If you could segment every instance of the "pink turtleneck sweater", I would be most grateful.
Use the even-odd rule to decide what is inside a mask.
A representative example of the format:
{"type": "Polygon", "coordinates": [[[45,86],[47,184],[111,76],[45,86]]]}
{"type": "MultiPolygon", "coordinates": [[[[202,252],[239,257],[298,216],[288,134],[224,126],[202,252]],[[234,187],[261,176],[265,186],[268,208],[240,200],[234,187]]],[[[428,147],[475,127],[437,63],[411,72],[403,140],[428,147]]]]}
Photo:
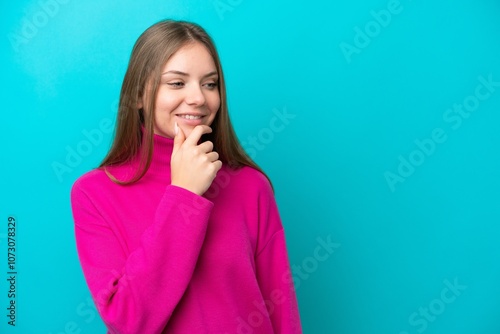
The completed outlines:
{"type": "MultiPolygon", "coordinates": [[[[92,170],[80,177],[72,187],[71,200],[78,254],[86,280],[98,310],[110,333],[144,334],[167,333],[191,334],[204,333],[222,334],[279,333],[301,333],[299,314],[286,248],[284,232],[271,186],[265,176],[253,168],[245,167],[236,171],[223,166],[208,191],[202,196],[170,184],[170,159],[173,147],[173,139],[155,135],[153,161],[146,175],[134,185],[122,186],[113,183],[101,169],[92,170]]],[[[131,164],[110,168],[110,172],[119,179],[126,179],[132,175],[138,160],[131,164]]]]}

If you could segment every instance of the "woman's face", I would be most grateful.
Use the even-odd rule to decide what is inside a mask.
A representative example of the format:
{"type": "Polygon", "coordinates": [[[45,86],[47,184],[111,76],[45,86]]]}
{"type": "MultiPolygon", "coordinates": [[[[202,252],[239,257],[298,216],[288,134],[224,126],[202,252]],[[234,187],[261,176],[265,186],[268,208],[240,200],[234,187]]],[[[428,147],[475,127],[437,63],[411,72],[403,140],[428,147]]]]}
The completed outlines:
{"type": "Polygon", "coordinates": [[[211,125],[220,106],[220,97],[218,89],[218,76],[217,69],[212,57],[203,44],[196,42],[185,45],[172,55],[163,68],[155,104],[154,132],[159,135],[174,138],[174,124],[177,123],[187,137],[195,126],[200,124],[211,125]]]}

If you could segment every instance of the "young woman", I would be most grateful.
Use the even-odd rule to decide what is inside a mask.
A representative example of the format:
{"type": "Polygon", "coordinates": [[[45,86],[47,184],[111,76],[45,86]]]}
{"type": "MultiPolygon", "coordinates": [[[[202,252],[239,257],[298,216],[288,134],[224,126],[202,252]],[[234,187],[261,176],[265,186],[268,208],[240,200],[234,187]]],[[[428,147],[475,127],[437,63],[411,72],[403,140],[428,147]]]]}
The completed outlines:
{"type": "Polygon", "coordinates": [[[245,154],[236,137],[229,119],[222,68],[213,41],[201,27],[189,22],[166,20],[153,25],[140,36],[134,47],[122,87],[114,141],[108,154],[99,167],[80,177],[73,186],[71,196],[77,248],[84,275],[97,308],[110,333],[152,334],[157,333],[301,333],[299,314],[286,248],[284,233],[270,182],[257,165],[245,154]]]}

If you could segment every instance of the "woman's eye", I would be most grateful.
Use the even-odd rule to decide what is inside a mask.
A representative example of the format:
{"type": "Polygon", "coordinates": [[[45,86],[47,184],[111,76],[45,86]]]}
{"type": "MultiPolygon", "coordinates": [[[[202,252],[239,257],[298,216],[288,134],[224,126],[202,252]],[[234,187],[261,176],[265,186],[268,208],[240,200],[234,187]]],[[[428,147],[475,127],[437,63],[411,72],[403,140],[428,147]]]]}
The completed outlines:
{"type": "Polygon", "coordinates": [[[172,82],[167,84],[175,88],[182,87],[183,83],[181,82],[172,82]]]}
{"type": "Polygon", "coordinates": [[[213,89],[217,87],[217,83],[213,82],[214,83],[208,83],[206,84],[209,89],[213,89]]]}

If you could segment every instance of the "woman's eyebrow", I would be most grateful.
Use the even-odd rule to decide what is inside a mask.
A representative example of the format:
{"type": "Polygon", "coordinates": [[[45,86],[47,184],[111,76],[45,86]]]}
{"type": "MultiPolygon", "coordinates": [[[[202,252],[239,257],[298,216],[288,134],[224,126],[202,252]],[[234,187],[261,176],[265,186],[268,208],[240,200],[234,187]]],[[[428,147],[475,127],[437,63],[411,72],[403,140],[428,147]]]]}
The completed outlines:
{"type": "MultiPolygon", "coordinates": [[[[174,70],[170,70],[163,73],[161,74],[164,75],[170,73],[176,74],[184,76],[189,76],[189,74],[181,71],[174,70]]],[[[204,75],[202,78],[210,77],[211,76],[219,74],[216,72],[218,71],[213,71],[204,75]]]]}

